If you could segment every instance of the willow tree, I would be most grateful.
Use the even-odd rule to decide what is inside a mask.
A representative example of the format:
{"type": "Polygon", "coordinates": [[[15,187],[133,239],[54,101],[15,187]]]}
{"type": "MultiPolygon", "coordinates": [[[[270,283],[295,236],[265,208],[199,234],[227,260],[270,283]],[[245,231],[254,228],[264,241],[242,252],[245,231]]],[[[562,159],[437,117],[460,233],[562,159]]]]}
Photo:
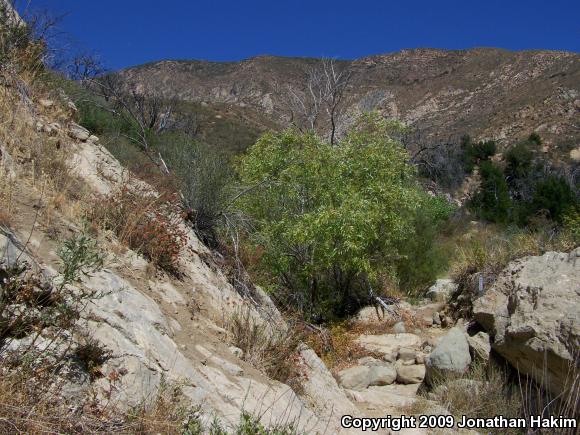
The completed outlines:
{"type": "Polygon", "coordinates": [[[380,287],[384,277],[393,276],[403,242],[413,237],[416,212],[429,200],[418,185],[415,168],[409,163],[409,155],[400,143],[392,138],[403,128],[399,123],[386,121],[376,114],[367,114],[360,119],[343,140],[333,146],[310,133],[303,134],[292,130],[264,135],[239,162],[238,173],[247,190],[239,199],[239,205],[253,220],[255,230],[251,241],[264,249],[263,262],[276,281],[273,287],[277,296],[312,318],[334,314],[341,315],[353,310],[371,286],[380,287]]]}

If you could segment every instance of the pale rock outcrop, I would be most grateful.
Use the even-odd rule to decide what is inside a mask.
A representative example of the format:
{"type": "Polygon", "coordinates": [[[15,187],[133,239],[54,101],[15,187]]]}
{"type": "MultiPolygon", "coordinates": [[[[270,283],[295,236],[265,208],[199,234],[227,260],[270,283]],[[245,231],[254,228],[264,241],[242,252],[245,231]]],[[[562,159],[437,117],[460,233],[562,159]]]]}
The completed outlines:
{"type": "Polygon", "coordinates": [[[301,355],[306,373],[306,379],[302,384],[306,398],[307,396],[312,407],[317,414],[323,416],[330,416],[355,415],[357,411],[354,405],[347,396],[345,390],[339,387],[337,382],[323,362],[313,350],[305,346],[301,351],[301,355]]]}
{"type": "MultiPolygon", "coordinates": [[[[236,425],[242,410],[261,416],[263,423],[295,422],[300,431],[307,433],[342,433],[338,420],[342,414],[357,414],[353,404],[315,353],[306,347],[300,353],[305,374],[304,393],[299,396],[287,385],[269,378],[257,368],[240,359],[241,353],[231,347],[225,327],[233,314],[246,309],[253,318],[272,329],[286,327],[280,314],[268,296],[257,287],[251,297],[243,297],[233,288],[217,266],[211,263],[211,254],[197,238],[192,230],[182,223],[181,228],[186,234],[186,247],[180,255],[180,279],[159,273],[152,276],[148,271],[151,267],[143,257],[130,250],[123,254],[109,255],[104,270],[94,273],[69,290],[91,292],[99,296],[91,300],[82,314],[81,325],[88,333],[113,355],[99,368],[103,376],[92,383],[90,388],[103,403],[114,407],[125,408],[153,402],[163,382],[179,385],[192,406],[201,405],[204,419],[215,415],[227,426],[236,425]]],[[[125,170],[109,152],[91,141],[71,143],[71,167],[92,191],[106,196],[123,186],[154,195],[150,186],[128,177],[125,170]]],[[[22,222],[15,234],[4,232],[0,234],[0,254],[7,262],[28,261],[43,273],[54,276],[58,261],[56,242],[47,237],[40,228],[30,233],[33,222],[22,222]],[[23,253],[22,240],[26,240],[28,249],[23,253]]],[[[66,387],[73,394],[87,388],[86,377],[66,387]]],[[[33,219],[34,213],[29,211],[25,218],[33,219]]]]}
{"type": "Polygon", "coordinates": [[[458,327],[452,327],[446,335],[440,338],[437,344],[429,356],[425,358],[426,374],[426,381],[429,383],[439,376],[452,376],[464,374],[471,363],[471,359],[468,342],[464,331],[458,327]]]}
{"type": "Polygon", "coordinates": [[[493,340],[492,348],[505,358],[521,372],[530,375],[543,384],[556,395],[563,391],[571,365],[577,360],[580,346],[580,247],[569,253],[548,252],[541,256],[530,256],[511,262],[499,275],[493,286],[485,295],[474,302],[474,317],[489,333],[493,340]]]}
{"type": "Polygon", "coordinates": [[[87,129],[80,125],[73,122],[71,122],[68,127],[68,133],[71,138],[84,142],[88,140],[91,135],[89,131],[87,129]]]}

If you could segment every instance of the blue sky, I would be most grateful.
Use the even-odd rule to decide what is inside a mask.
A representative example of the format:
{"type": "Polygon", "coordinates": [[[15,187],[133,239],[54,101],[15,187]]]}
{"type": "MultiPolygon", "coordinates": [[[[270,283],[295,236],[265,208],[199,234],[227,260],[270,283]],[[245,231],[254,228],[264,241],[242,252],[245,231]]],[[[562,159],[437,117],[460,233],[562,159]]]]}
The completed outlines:
{"type": "MultiPolygon", "coordinates": [[[[329,56],[348,59],[374,54],[396,51],[404,48],[427,47],[455,49],[486,46],[510,49],[551,49],[580,51],[580,1],[566,0],[536,1],[484,0],[442,1],[338,0],[236,0],[189,0],[31,0],[33,7],[47,9],[56,14],[68,13],[60,25],[66,45],[98,53],[109,68],[115,69],[161,59],[237,60],[263,54],[291,56],[329,56]]],[[[30,0],[20,0],[21,5],[30,0]]]]}

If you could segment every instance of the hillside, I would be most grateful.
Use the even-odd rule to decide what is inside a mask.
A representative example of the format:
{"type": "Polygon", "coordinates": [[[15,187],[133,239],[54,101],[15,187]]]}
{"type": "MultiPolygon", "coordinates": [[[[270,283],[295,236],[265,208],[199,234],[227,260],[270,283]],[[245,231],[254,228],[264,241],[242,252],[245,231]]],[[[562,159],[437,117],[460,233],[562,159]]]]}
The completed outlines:
{"type": "MultiPolygon", "coordinates": [[[[548,51],[511,51],[488,48],[452,51],[431,49],[415,49],[363,58],[352,61],[339,61],[336,66],[350,70],[351,76],[347,92],[346,110],[340,122],[347,125],[356,113],[377,109],[386,116],[402,120],[419,130],[422,141],[457,141],[465,133],[479,139],[494,138],[502,144],[512,143],[536,131],[542,136],[553,155],[567,159],[571,151],[578,146],[580,131],[578,125],[580,110],[580,55],[570,52],[548,51]]],[[[119,73],[128,81],[154,88],[165,96],[210,105],[218,103],[258,112],[263,119],[286,125],[290,118],[290,90],[305,92],[307,71],[318,63],[318,59],[263,56],[236,62],[178,61],[162,61],[129,68],[119,73]]]]}
{"type": "Polygon", "coordinates": [[[463,51],[416,50],[324,65],[323,74],[349,75],[344,96],[329,95],[324,75],[313,86],[313,69],[321,67],[319,59],[260,57],[241,62],[159,62],[114,74],[69,76],[47,64],[51,45],[30,20],[21,20],[8,0],[0,0],[0,433],[231,435],[382,434],[477,434],[484,424],[486,433],[519,434],[494,421],[498,415],[520,421],[536,415],[552,420],[537,434],[575,434],[580,408],[580,214],[578,125],[578,54],[558,52],[510,52],[486,49],[463,51]],[[421,165],[441,166],[465,200],[453,199],[440,180],[421,173],[421,165]],[[426,163],[415,160],[413,145],[447,152],[426,163]],[[384,117],[401,119],[417,129],[414,134],[384,117]],[[315,101],[315,118],[304,103],[310,94],[315,101]],[[458,425],[465,418],[480,420],[478,425],[458,425]],[[475,142],[461,135],[499,140],[475,142]],[[437,141],[449,141],[445,147],[427,147],[437,141]],[[277,131],[294,122],[300,128],[277,131]]]}

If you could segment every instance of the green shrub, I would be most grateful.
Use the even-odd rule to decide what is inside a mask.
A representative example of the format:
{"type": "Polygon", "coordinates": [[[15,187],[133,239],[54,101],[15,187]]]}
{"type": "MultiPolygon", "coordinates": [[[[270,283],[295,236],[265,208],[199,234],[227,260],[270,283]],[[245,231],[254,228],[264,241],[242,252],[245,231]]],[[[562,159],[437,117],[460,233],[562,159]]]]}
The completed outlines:
{"type": "Polygon", "coordinates": [[[485,161],[480,165],[480,169],[482,180],[480,190],[474,198],[471,205],[477,212],[480,217],[489,221],[503,223],[507,222],[510,217],[512,202],[508,190],[508,186],[501,168],[489,161],[485,161]]]}
{"type": "Polygon", "coordinates": [[[156,147],[161,150],[165,160],[175,178],[183,200],[187,219],[200,239],[211,248],[218,248],[218,230],[225,212],[228,205],[229,193],[228,188],[232,181],[233,172],[227,155],[214,147],[195,141],[177,132],[170,132],[161,136],[156,147]]]}
{"type": "Polygon", "coordinates": [[[508,179],[521,179],[526,177],[529,175],[532,168],[533,154],[527,143],[522,142],[515,145],[508,150],[505,155],[506,166],[505,170],[505,174],[508,179]]]}
{"type": "Polygon", "coordinates": [[[528,142],[534,143],[539,146],[540,144],[541,146],[543,142],[541,137],[540,136],[537,132],[532,132],[528,138],[528,142]]]}
{"type": "Polygon", "coordinates": [[[468,173],[472,172],[475,166],[487,160],[496,153],[496,142],[491,140],[487,141],[481,141],[477,143],[473,143],[469,137],[470,136],[464,136],[461,143],[461,147],[464,151],[465,168],[468,173]]]}
{"type": "Polygon", "coordinates": [[[414,222],[415,235],[404,242],[400,248],[401,257],[397,262],[397,275],[399,288],[409,295],[417,295],[434,281],[440,273],[446,269],[449,259],[449,253],[437,240],[443,224],[446,222],[456,208],[442,197],[427,197],[415,217],[414,222]]]}
{"type": "Polygon", "coordinates": [[[299,134],[292,130],[264,135],[241,160],[238,169],[239,175],[247,190],[238,205],[253,219],[256,230],[253,235],[254,244],[265,247],[263,263],[278,280],[276,287],[279,297],[313,320],[348,314],[357,308],[368,293],[368,282],[379,288],[382,276],[394,276],[402,242],[414,238],[414,220],[427,195],[418,186],[415,169],[408,162],[408,155],[399,142],[390,138],[401,128],[398,124],[386,122],[373,113],[363,117],[338,145],[332,146],[311,134],[299,134]]]}
{"type": "Polygon", "coordinates": [[[562,218],[564,229],[570,233],[575,239],[580,244],[580,205],[577,205],[568,209],[565,214],[563,214],[562,218]]]}
{"type": "Polygon", "coordinates": [[[558,222],[562,221],[562,215],[578,202],[572,190],[566,180],[561,177],[555,176],[548,176],[536,184],[533,197],[531,204],[531,209],[532,213],[536,213],[542,211],[548,212],[550,218],[558,222]]]}

